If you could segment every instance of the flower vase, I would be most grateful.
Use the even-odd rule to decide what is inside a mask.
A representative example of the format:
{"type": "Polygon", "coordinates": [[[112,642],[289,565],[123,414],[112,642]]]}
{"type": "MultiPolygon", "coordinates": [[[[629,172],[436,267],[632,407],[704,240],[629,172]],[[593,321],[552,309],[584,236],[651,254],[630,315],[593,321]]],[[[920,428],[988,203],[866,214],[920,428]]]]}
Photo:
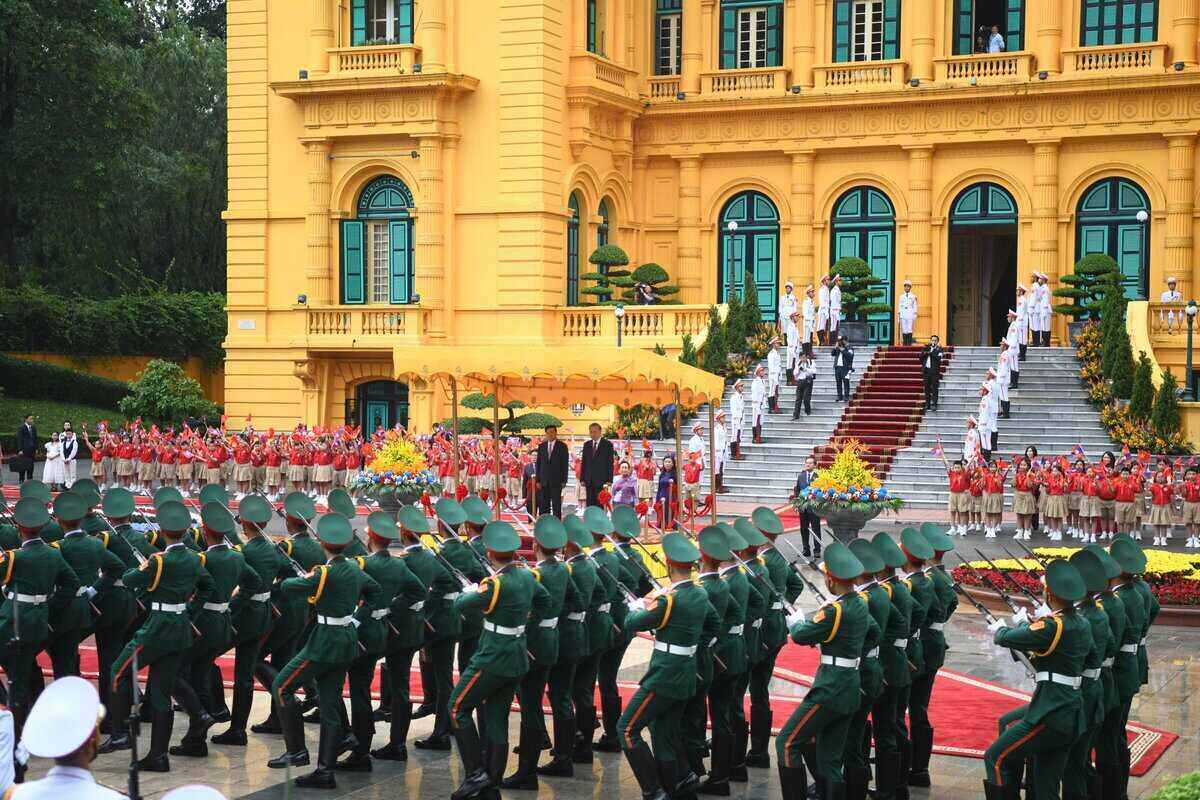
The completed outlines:
{"type": "Polygon", "coordinates": [[[818,515],[825,519],[839,541],[847,545],[857,537],[867,522],[878,516],[882,509],[878,508],[860,511],[830,505],[820,510],[818,515]]]}

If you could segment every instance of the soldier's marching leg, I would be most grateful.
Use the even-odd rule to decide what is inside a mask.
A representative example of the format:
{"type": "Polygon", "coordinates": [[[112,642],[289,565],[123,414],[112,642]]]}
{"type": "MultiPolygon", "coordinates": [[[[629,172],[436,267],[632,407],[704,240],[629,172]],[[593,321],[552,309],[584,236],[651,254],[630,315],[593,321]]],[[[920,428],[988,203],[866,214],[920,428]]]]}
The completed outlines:
{"type": "Polygon", "coordinates": [[[146,686],[146,692],[149,703],[152,728],[150,749],[145,757],[139,761],[139,769],[154,772],[168,772],[170,768],[168,753],[174,720],[171,691],[176,681],[183,656],[180,652],[157,654],[145,648],[139,656],[149,664],[149,673],[146,686]]]}
{"type": "Polygon", "coordinates": [[[411,670],[412,659],[416,652],[414,649],[402,649],[397,652],[391,653],[386,657],[388,673],[398,677],[391,682],[390,711],[390,737],[387,744],[371,752],[374,758],[384,760],[407,761],[407,754],[406,742],[411,718],[410,686],[408,678],[411,670]]]}
{"type": "MultiPolygon", "coordinates": [[[[642,731],[654,719],[665,712],[677,702],[640,687],[631,698],[620,718],[617,726],[619,741],[628,763],[641,789],[644,800],[666,800],[668,795],[664,788],[656,758],[667,753],[653,753],[642,737],[642,731]]],[[[670,748],[670,742],[655,743],[670,748]]]]}
{"type": "Polygon", "coordinates": [[[1122,709],[1119,705],[1107,713],[1101,725],[1095,741],[1096,769],[1100,782],[1104,789],[1103,800],[1111,800],[1118,797],[1121,767],[1120,741],[1125,739],[1124,730],[1122,723],[1122,709]]]}
{"type": "Polygon", "coordinates": [[[599,657],[602,653],[593,653],[578,662],[574,677],[572,692],[575,709],[576,731],[576,741],[572,758],[573,762],[579,764],[590,764],[593,760],[593,743],[594,733],[597,726],[595,702],[596,680],[599,657]]]}
{"type": "Polygon", "coordinates": [[[895,720],[897,704],[896,688],[885,684],[882,692],[873,705],[871,711],[871,724],[875,745],[875,797],[879,800],[891,800],[895,795],[898,779],[900,758],[897,735],[898,731],[895,720]]]}
{"type": "Polygon", "coordinates": [[[473,717],[473,711],[486,701],[492,692],[497,690],[504,679],[497,679],[471,666],[466,672],[462,673],[450,696],[449,702],[451,731],[456,741],[458,752],[463,764],[464,781],[452,794],[452,800],[464,800],[491,786],[491,777],[485,766],[480,733],[477,729],[473,717]]]}
{"type": "Polygon", "coordinates": [[[1060,736],[1048,730],[1045,725],[1034,725],[1022,719],[1027,707],[1023,707],[1002,717],[1001,726],[1007,720],[1016,717],[984,753],[985,778],[984,785],[987,800],[1016,800],[1020,795],[1020,778],[1022,765],[1036,756],[1036,764],[1030,784],[1038,797],[1057,797],[1067,750],[1062,747],[1060,736]]]}
{"type": "MultiPolygon", "coordinates": [[[[255,669],[259,659],[260,641],[256,638],[239,644],[235,648],[234,682],[229,727],[226,731],[213,737],[211,741],[217,744],[242,746],[246,744],[246,726],[253,700],[255,669]]],[[[264,687],[269,691],[270,683],[264,683],[264,687]]]]}
{"type": "MultiPolygon", "coordinates": [[[[113,663],[111,684],[110,705],[106,706],[107,716],[111,723],[110,736],[99,745],[98,753],[103,754],[131,748],[128,726],[131,704],[131,680],[136,679],[131,670],[131,662],[137,646],[131,641],[122,650],[113,663]]],[[[16,688],[20,686],[19,673],[15,671],[14,665],[10,664],[10,681],[16,694],[16,688]]]]}
{"type": "Polygon", "coordinates": [[[317,664],[313,674],[317,688],[318,699],[321,709],[321,721],[317,766],[313,772],[296,779],[296,786],[306,788],[337,788],[334,770],[343,739],[344,733],[338,707],[344,708],[342,688],[345,683],[347,668],[345,664],[322,664],[317,664]]]}
{"type": "Polygon", "coordinates": [[[549,670],[544,666],[532,664],[528,673],[521,679],[519,687],[520,716],[519,741],[519,758],[516,772],[502,782],[501,788],[519,790],[536,790],[538,786],[537,775],[537,768],[541,750],[543,727],[537,723],[543,719],[542,704],[549,670]]]}
{"type": "Polygon", "coordinates": [[[708,695],[712,733],[710,771],[707,779],[698,789],[699,794],[718,796],[729,796],[729,777],[734,748],[731,707],[737,676],[722,673],[715,678],[708,695]]]}
{"type": "MultiPolygon", "coordinates": [[[[745,755],[745,766],[769,768],[770,762],[768,747],[773,721],[773,715],[770,704],[769,685],[780,648],[775,648],[761,661],[754,665],[750,673],[748,686],[751,700],[749,752],[745,755]]],[[[744,719],[743,704],[740,695],[735,695],[731,700],[733,716],[744,719]]]]}
{"type": "Polygon", "coordinates": [[[350,755],[336,764],[336,769],[344,771],[371,772],[372,766],[370,752],[374,729],[370,692],[377,658],[374,654],[360,653],[348,670],[351,712],[351,729],[355,738],[355,743],[350,755]]]}
{"type": "Polygon", "coordinates": [[[674,800],[682,800],[693,797],[693,792],[697,783],[695,774],[687,769],[687,757],[681,747],[682,738],[681,733],[685,702],[674,701],[649,722],[651,745],[657,765],[662,786],[674,800]]]}
{"type": "Polygon", "coordinates": [[[912,758],[908,780],[909,786],[930,787],[931,781],[928,770],[933,744],[933,728],[929,720],[928,709],[934,682],[937,674],[935,670],[915,677],[911,686],[908,712],[911,730],[912,758]]]}
{"type": "Polygon", "coordinates": [[[509,755],[508,738],[508,723],[511,705],[520,682],[518,679],[508,678],[505,682],[496,687],[482,706],[482,716],[484,720],[484,766],[489,778],[495,800],[499,800],[498,790],[502,785],[509,755]]]}
{"type": "Polygon", "coordinates": [[[552,711],[554,731],[552,755],[552,762],[537,769],[540,775],[556,777],[571,777],[574,773],[572,756],[574,748],[576,728],[572,695],[572,689],[577,662],[572,659],[564,659],[560,653],[560,660],[550,669],[548,677],[548,694],[552,711]]]}
{"type": "Polygon", "coordinates": [[[302,718],[295,694],[298,688],[315,669],[317,665],[305,659],[293,658],[273,679],[271,691],[275,711],[285,744],[285,753],[267,762],[270,768],[284,768],[290,766],[303,766],[310,763],[310,757],[305,742],[302,718]]]}
{"type": "Polygon", "coordinates": [[[909,797],[908,784],[908,778],[911,767],[913,750],[912,743],[907,724],[906,713],[909,703],[911,686],[897,687],[896,725],[897,742],[899,753],[899,766],[895,796],[901,800],[905,800],[909,797]]]}
{"type": "Polygon", "coordinates": [[[750,738],[750,726],[747,720],[744,709],[745,704],[744,699],[754,677],[754,671],[761,667],[761,662],[751,670],[741,673],[736,677],[730,702],[730,723],[732,746],[729,773],[729,780],[743,783],[748,781],[747,767],[749,763],[747,748],[750,738]]]}
{"type": "Polygon", "coordinates": [[[597,678],[601,703],[603,726],[603,734],[595,745],[595,749],[601,752],[620,752],[620,746],[616,734],[616,726],[622,712],[622,702],[617,686],[617,676],[625,653],[631,640],[631,635],[624,633],[616,637],[612,647],[602,653],[599,660],[597,678]]]}
{"type": "Polygon", "coordinates": [[[427,650],[421,652],[419,658],[420,673],[423,699],[421,704],[413,711],[411,719],[416,720],[435,713],[437,689],[431,662],[427,650]]]}
{"type": "Polygon", "coordinates": [[[430,663],[430,675],[433,681],[434,695],[433,699],[435,719],[434,730],[427,739],[414,741],[415,746],[420,749],[446,751],[450,749],[449,738],[452,726],[450,699],[452,695],[452,664],[454,640],[449,638],[443,638],[427,644],[426,649],[430,663]]]}
{"type": "Polygon", "coordinates": [[[846,787],[845,800],[865,800],[871,776],[870,766],[868,761],[870,736],[867,730],[867,721],[872,705],[865,701],[850,719],[846,734],[844,752],[842,757],[846,787]]]}
{"type": "Polygon", "coordinates": [[[697,693],[684,704],[679,727],[679,739],[676,747],[680,754],[679,764],[683,774],[688,776],[692,785],[698,785],[701,777],[706,774],[705,766],[707,723],[708,718],[707,687],[702,681],[697,680],[697,693]]]}
{"type": "Polygon", "coordinates": [[[206,736],[208,730],[215,722],[207,711],[197,687],[200,679],[209,680],[209,664],[198,647],[194,644],[192,649],[182,658],[178,676],[172,690],[173,697],[181,705],[188,715],[189,723],[187,731],[179,744],[169,748],[170,755],[193,757],[204,757],[208,755],[206,736]]]}

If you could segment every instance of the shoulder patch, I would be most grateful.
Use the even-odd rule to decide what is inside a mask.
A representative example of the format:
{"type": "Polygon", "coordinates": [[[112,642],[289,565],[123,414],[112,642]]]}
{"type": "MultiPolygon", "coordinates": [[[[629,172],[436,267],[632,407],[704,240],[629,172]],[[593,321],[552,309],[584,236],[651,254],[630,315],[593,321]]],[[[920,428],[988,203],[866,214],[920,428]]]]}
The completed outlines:
{"type": "Polygon", "coordinates": [[[51,543],[51,547],[61,550],[61,541],[56,541],[51,543]]]}
{"type": "Polygon", "coordinates": [[[1045,626],[1044,620],[1038,620],[1029,625],[1029,629],[1035,631],[1042,630],[1045,626]]]}

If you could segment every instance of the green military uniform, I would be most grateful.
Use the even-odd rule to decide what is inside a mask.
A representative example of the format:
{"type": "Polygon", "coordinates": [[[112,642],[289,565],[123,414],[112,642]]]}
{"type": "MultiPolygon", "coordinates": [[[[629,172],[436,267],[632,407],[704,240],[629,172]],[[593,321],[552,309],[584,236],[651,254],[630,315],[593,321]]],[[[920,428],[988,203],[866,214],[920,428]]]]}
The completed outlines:
{"type": "Polygon", "coordinates": [[[297,781],[297,785],[331,788],[335,783],[332,771],[343,735],[339,705],[343,708],[342,689],[348,667],[360,651],[356,628],[360,623],[355,612],[371,614],[381,593],[380,585],[352,561],[339,553],[352,540],[353,534],[347,518],[331,512],[318,521],[317,530],[323,544],[338,551],[326,563],[315,567],[304,577],[286,578],[281,587],[285,594],[303,599],[315,612],[315,623],[311,633],[301,649],[278,674],[272,686],[272,693],[277,704],[287,750],[282,756],[268,763],[276,768],[307,763],[308,757],[299,709],[295,699],[296,690],[308,680],[315,680],[321,713],[321,726],[317,768],[315,772],[297,781]]]}
{"type": "Polygon", "coordinates": [[[884,687],[884,673],[880,654],[882,643],[893,609],[888,591],[872,577],[885,569],[884,562],[872,543],[865,538],[852,541],[848,547],[864,566],[863,583],[854,588],[865,598],[872,622],[864,639],[860,666],[861,698],[848,726],[843,761],[843,768],[847,790],[846,795],[849,800],[862,800],[866,795],[866,790],[871,778],[871,769],[869,761],[870,739],[867,733],[867,719],[873,707],[882,695],[884,687]]]}
{"type": "Polygon", "coordinates": [[[1079,571],[1089,595],[1077,605],[1077,612],[1089,623],[1092,637],[1092,647],[1086,658],[1082,675],[1082,694],[1085,731],[1071,746],[1064,772],[1063,800],[1086,800],[1103,796],[1099,777],[1091,762],[1091,754],[1111,702],[1116,700],[1115,689],[1111,669],[1105,669],[1104,663],[1118,652],[1118,643],[1113,639],[1109,619],[1100,596],[1108,585],[1105,566],[1096,554],[1085,550],[1072,555],[1070,562],[1079,571]]]}
{"type": "MultiPolygon", "coordinates": [[[[787,629],[782,610],[782,597],[773,593],[774,581],[770,573],[771,556],[758,556],[759,549],[770,543],[757,527],[743,519],[737,519],[734,525],[735,531],[748,546],[741,553],[746,564],[748,583],[752,590],[747,595],[745,631],[745,645],[747,656],[747,669],[735,681],[730,701],[731,727],[733,732],[734,748],[730,770],[730,780],[745,783],[748,779],[747,765],[769,766],[770,760],[766,753],[746,752],[751,740],[752,727],[745,713],[746,692],[751,691],[751,715],[761,727],[765,718],[761,709],[755,717],[752,686],[772,659],[772,643],[786,641],[787,629]]],[[[761,744],[764,748],[768,745],[764,739],[761,744]]],[[[769,728],[766,737],[770,736],[769,728]]]]}
{"type": "Polygon", "coordinates": [[[892,571],[880,584],[889,597],[891,608],[881,639],[880,660],[883,671],[884,687],[872,707],[871,715],[876,757],[876,786],[885,798],[896,792],[904,795],[908,786],[900,782],[900,759],[898,715],[903,714],[901,701],[912,681],[913,671],[908,658],[908,652],[914,603],[910,589],[912,583],[893,572],[906,564],[907,559],[888,533],[878,533],[871,541],[884,563],[885,571],[892,571]]]}
{"type": "Polygon", "coordinates": [[[1115,596],[1124,608],[1125,624],[1114,666],[1114,677],[1121,706],[1117,713],[1106,718],[1102,737],[1110,740],[1116,759],[1112,775],[1104,777],[1105,782],[1114,781],[1118,800],[1126,798],[1131,758],[1125,733],[1133,699],[1140,690],[1143,675],[1140,660],[1141,644],[1148,630],[1150,614],[1143,595],[1136,585],[1136,576],[1145,568],[1146,558],[1142,548],[1127,536],[1117,536],[1111,546],[1111,556],[1119,565],[1122,583],[1116,587],[1115,596]]]}
{"type": "MultiPolygon", "coordinates": [[[[701,646],[696,657],[697,682],[695,694],[687,700],[681,719],[681,739],[685,756],[684,768],[689,784],[693,775],[703,775],[705,771],[703,761],[707,749],[705,740],[708,718],[708,698],[718,671],[716,663],[720,656],[717,652],[725,619],[731,604],[730,587],[722,578],[720,569],[710,569],[705,560],[718,562],[730,560],[730,545],[724,528],[720,526],[706,526],[696,539],[702,556],[696,583],[704,590],[715,613],[711,617],[711,626],[707,620],[700,637],[701,646]]],[[[717,713],[713,714],[713,734],[712,747],[714,780],[719,777],[727,783],[728,771],[728,756],[732,743],[727,738],[728,712],[726,707],[725,730],[718,730],[717,713]],[[722,771],[718,774],[718,752],[723,754],[724,762],[722,771]]]]}
{"type": "Polygon", "coordinates": [[[622,632],[614,625],[613,606],[621,602],[622,596],[616,580],[620,573],[619,557],[598,542],[614,530],[611,521],[601,508],[593,506],[585,509],[583,522],[592,535],[594,544],[587,552],[589,559],[596,565],[596,583],[587,612],[588,655],[580,659],[575,670],[572,693],[575,710],[577,736],[573,760],[581,764],[591,763],[593,758],[593,736],[599,725],[595,702],[597,678],[601,659],[613,647],[622,632]]]}
{"type": "Polygon", "coordinates": [[[1106,652],[1101,668],[1101,678],[1104,690],[1104,714],[1100,728],[1092,737],[1096,757],[1095,770],[1088,769],[1089,785],[1093,772],[1102,785],[1117,786],[1119,767],[1121,762],[1119,738],[1124,740],[1125,734],[1120,721],[1122,715],[1123,703],[1116,675],[1116,662],[1122,655],[1121,647],[1124,640],[1127,617],[1124,604],[1110,584],[1121,575],[1121,568],[1102,546],[1094,544],[1083,548],[1098,558],[1104,570],[1107,581],[1105,590],[1097,597],[1097,601],[1107,620],[1109,631],[1106,652]]]}
{"type": "MultiPolygon", "coordinates": [[[[655,600],[649,610],[635,605],[626,618],[627,627],[634,631],[653,630],[655,642],[648,669],[635,693],[627,704],[618,725],[621,745],[645,798],[661,798],[675,791],[682,779],[685,754],[678,749],[680,719],[688,699],[694,696],[697,684],[696,657],[705,627],[714,625],[716,614],[705,590],[690,580],[679,580],[655,600]],[[644,742],[640,732],[649,725],[653,751],[644,742]]],[[[696,562],[700,554],[696,547],[681,534],[669,533],[663,537],[662,545],[667,561],[678,569],[696,562]]]]}
{"type": "MultiPolygon", "coordinates": [[[[803,701],[780,730],[776,745],[783,800],[800,800],[805,797],[807,783],[801,755],[814,765],[818,797],[835,798],[843,783],[842,762],[848,727],[860,704],[861,678],[859,669],[865,639],[874,623],[863,595],[850,591],[837,597],[811,614],[809,618],[791,621],[790,636],[796,644],[817,645],[821,651],[820,663],[811,688],[803,701]]],[[[841,582],[850,582],[862,575],[864,566],[845,545],[834,541],[824,551],[826,572],[841,582]]]]}
{"type": "MultiPolygon", "coordinates": [[[[922,570],[931,596],[931,602],[925,612],[920,632],[923,663],[921,674],[914,675],[911,687],[908,710],[911,733],[912,756],[908,778],[910,785],[926,787],[931,784],[928,769],[933,746],[934,730],[929,719],[928,709],[936,676],[944,663],[947,647],[943,628],[957,607],[957,598],[953,589],[953,582],[942,567],[929,564],[922,570]]],[[[919,532],[920,536],[931,549],[929,557],[953,550],[953,541],[934,523],[924,523],[919,532]]],[[[925,581],[914,580],[917,596],[925,594],[925,581]]]]}
{"type": "MultiPolygon", "coordinates": [[[[532,611],[538,619],[547,618],[551,602],[549,593],[528,568],[508,563],[477,586],[464,591],[453,604],[456,613],[480,608],[484,616],[483,632],[477,650],[452,692],[450,701],[453,730],[466,777],[463,784],[452,796],[456,799],[469,797],[487,786],[498,787],[503,779],[508,753],[507,733],[509,709],[520,680],[529,669],[525,627],[532,611]],[[484,709],[485,730],[481,733],[476,728],[472,712],[481,705],[484,709]]],[[[520,545],[520,538],[508,523],[495,520],[484,529],[483,538],[488,551],[499,554],[514,554],[520,545]]]]}
{"type": "Polygon", "coordinates": [[[900,786],[907,786],[914,752],[914,743],[908,728],[906,710],[916,718],[922,714],[927,719],[927,708],[920,706],[922,700],[927,707],[928,699],[920,697],[926,688],[931,691],[933,675],[929,675],[925,660],[925,649],[922,638],[927,633],[931,621],[937,619],[940,613],[932,580],[924,570],[923,562],[934,554],[927,541],[914,528],[906,528],[901,533],[901,546],[907,558],[905,579],[909,581],[913,602],[910,620],[910,636],[906,654],[912,668],[912,682],[900,690],[896,716],[900,763],[898,781],[900,786]],[[918,712],[913,712],[911,705],[914,691],[918,693],[917,698],[918,712]]]}
{"type": "MultiPolygon", "coordinates": [[[[1027,652],[1036,672],[1036,687],[1031,703],[1001,717],[1000,735],[984,753],[985,790],[988,800],[996,800],[1017,796],[1023,762],[1035,756],[1030,782],[1038,797],[1058,797],[1070,744],[1085,732],[1086,724],[1080,690],[1084,666],[1092,644],[1090,624],[1072,605],[1047,617],[1008,626],[998,620],[992,623],[995,644],[1027,652]]],[[[1064,602],[1073,604],[1084,597],[1087,589],[1079,572],[1063,559],[1047,563],[1045,581],[1050,592],[1064,602]]]]}
{"type": "MultiPolygon", "coordinates": [[[[458,521],[451,523],[439,514],[439,520],[447,523],[451,530],[460,533],[465,529],[471,538],[466,540],[445,533],[445,529],[436,532],[444,539],[440,551],[441,555],[472,582],[478,583],[490,574],[486,564],[486,551],[482,548],[479,533],[491,518],[491,511],[478,496],[472,495],[464,498],[461,507],[464,518],[460,520],[451,514],[458,521]]],[[[472,609],[461,615],[461,625],[457,640],[456,663],[460,674],[465,670],[476,650],[482,633],[483,615],[479,609],[472,609]]],[[[449,727],[434,730],[434,736],[449,734],[449,727]]],[[[456,501],[443,499],[437,503],[440,509],[456,501]]],[[[482,715],[478,723],[482,728],[482,715]]]]}

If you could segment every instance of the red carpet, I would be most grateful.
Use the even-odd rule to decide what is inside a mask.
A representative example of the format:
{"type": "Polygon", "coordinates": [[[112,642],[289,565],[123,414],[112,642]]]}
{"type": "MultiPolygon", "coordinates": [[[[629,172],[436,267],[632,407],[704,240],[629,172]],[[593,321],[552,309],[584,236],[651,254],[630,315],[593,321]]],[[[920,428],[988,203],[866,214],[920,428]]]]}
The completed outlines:
{"type": "MultiPolygon", "coordinates": [[[[830,439],[830,443],[816,449],[819,466],[829,466],[837,452],[836,441],[853,438],[867,448],[863,455],[864,460],[871,464],[881,479],[886,477],[896,452],[910,443],[923,417],[923,381],[918,346],[890,346],[877,349],[830,439]]],[[[947,348],[942,364],[943,375],[948,367],[953,348],[947,348]]]]}
{"type": "MultiPolygon", "coordinates": [[[[934,690],[930,708],[930,717],[935,729],[934,752],[943,755],[981,759],[985,749],[996,736],[999,716],[1029,701],[1029,694],[943,668],[934,690]]],[[[1136,776],[1144,775],[1177,738],[1176,734],[1131,722],[1127,730],[1133,759],[1131,773],[1136,776]]],[[[818,661],[818,652],[815,648],[801,647],[789,644],[780,652],[775,673],[777,678],[805,687],[810,686],[818,661]]],[[[801,701],[801,697],[778,696],[772,700],[774,732],[778,731],[801,701]]],[[[86,678],[96,677],[96,654],[93,647],[86,645],[81,650],[81,669],[86,678]]],[[[227,688],[232,686],[233,656],[228,654],[219,661],[227,688]]],[[[416,702],[422,699],[419,670],[415,663],[411,678],[412,697],[416,702]]],[[[623,698],[627,700],[638,689],[634,683],[622,683],[619,687],[623,698]]],[[[49,659],[43,654],[40,659],[45,675],[50,676],[49,659]]],[[[379,697],[378,672],[373,687],[373,696],[379,697]]]]}

